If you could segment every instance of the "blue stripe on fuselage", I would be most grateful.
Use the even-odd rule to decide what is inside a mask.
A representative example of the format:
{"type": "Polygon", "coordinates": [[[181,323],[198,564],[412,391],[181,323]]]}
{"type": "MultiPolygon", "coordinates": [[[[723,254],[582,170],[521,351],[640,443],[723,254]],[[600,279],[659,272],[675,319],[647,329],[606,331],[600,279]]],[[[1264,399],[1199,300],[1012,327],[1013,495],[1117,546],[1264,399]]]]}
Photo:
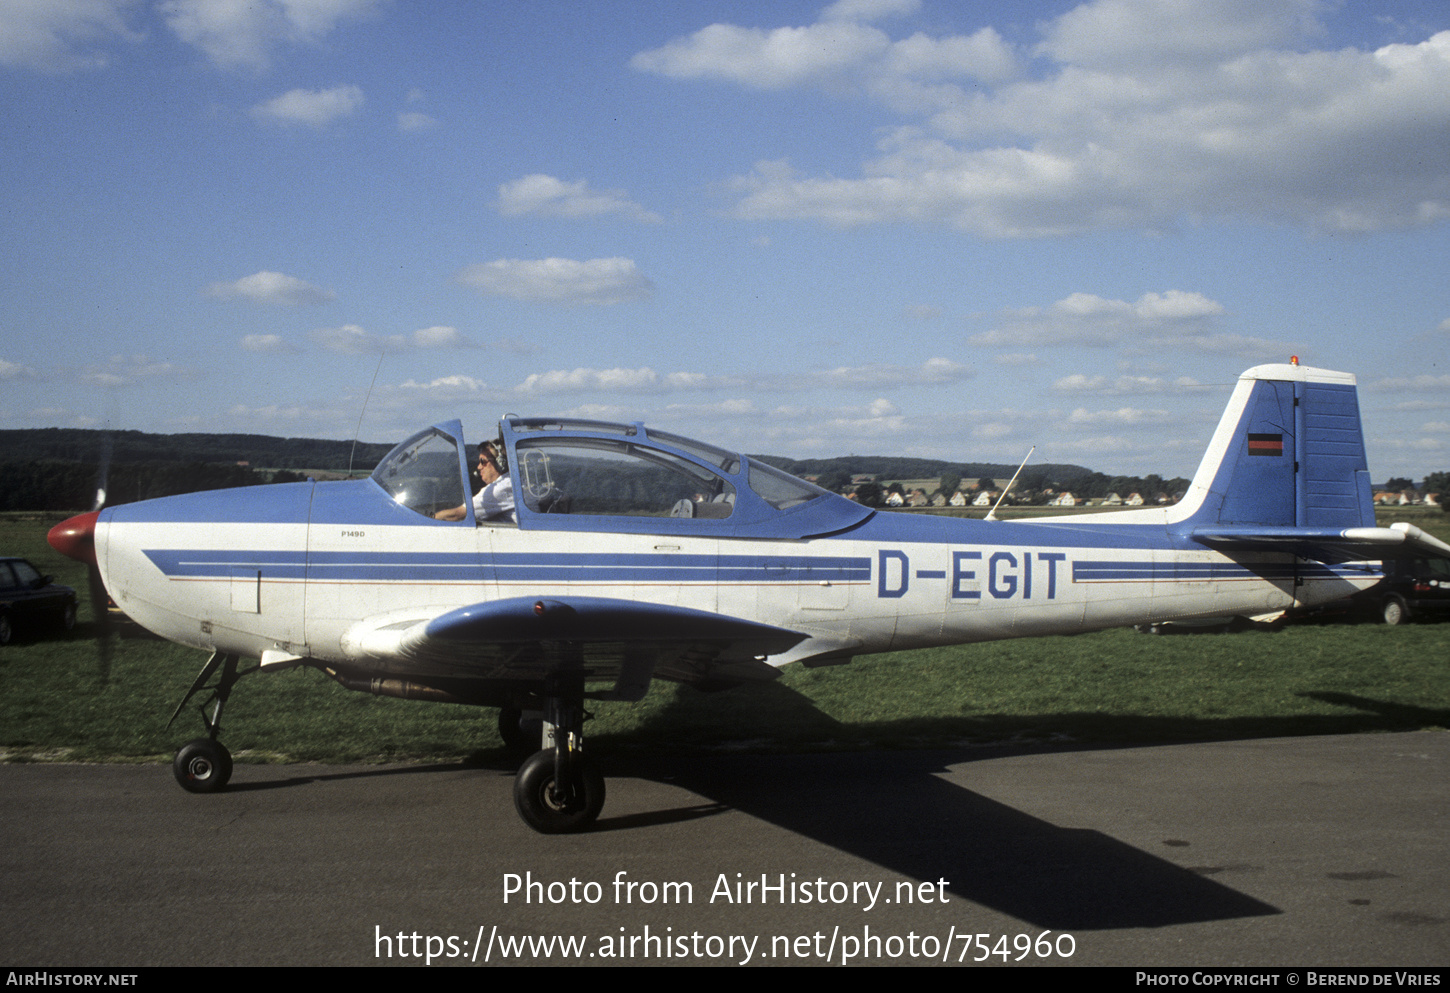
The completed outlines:
{"type": "Polygon", "coordinates": [[[143,552],[161,572],[171,578],[228,578],[238,569],[253,569],[261,571],[269,578],[303,579],[308,555],[303,551],[209,550],[179,549],[148,549],[143,552]]]}
{"type": "MultiPolygon", "coordinates": [[[[171,579],[217,579],[234,577],[238,570],[257,570],[267,580],[309,580],[329,582],[401,582],[474,583],[490,579],[503,583],[768,583],[869,583],[872,578],[872,559],[862,556],[744,555],[628,553],[504,553],[491,556],[468,552],[385,552],[375,551],[321,552],[214,549],[148,549],[144,553],[160,571],[171,579]]],[[[1071,582],[1222,581],[1253,579],[1331,578],[1341,571],[1304,560],[1248,563],[1141,559],[1124,561],[1072,559],[1071,582]]],[[[944,570],[918,570],[918,578],[943,578],[944,570]]],[[[1011,541],[993,543],[998,547],[1015,547],[1011,541]]],[[[943,554],[956,546],[943,545],[943,554]]]]}
{"type": "Polygon", "coordinates": [[[477,582],[488,571],[500,582],[712,583],[717,582],[870,582],[872,564],[868,557],[806,556],[592,553],[511,553],[483,556],[473,553],[365,552],[278,552],[152,549],[144,553],[164,574],[173,579],[229,578],[239,569],[256,569],[269,579],[303,579],[338,582],[477,582]]]}
{"type": "Polygon", "coordinates": [[[1196,562],[1173,560],[1160,562],[1144,561],[1105,561],[1077,560],[1072,563],[1072,581],[1076,583],[1091,582],[1194,581],[1211,581],[1253,579],[1292,579],[1297,572],[1294,562],[1273,562],[1248,565],[1231,562],[1196,562]]]}
{"type": "Polygon", "coordinates": [[[1039,548],[1099,548],[1105,550],[1134,550],[1146,551],[1191,548],[1202,549],[1177,531],[1182,530],[1176,524],[1171,532],[1164,524],[1091,523],[1093,515],[1085,515],[1078,521],[1029,522],[1011,521],[991,521],[896,513],[879,513],[850,531],[817,539],[821,541],[847,540],[867,542],[888,547],[900,544],[939,544],[955,548],[989,550],[996,548],[1030,547],[1039,548]]]}

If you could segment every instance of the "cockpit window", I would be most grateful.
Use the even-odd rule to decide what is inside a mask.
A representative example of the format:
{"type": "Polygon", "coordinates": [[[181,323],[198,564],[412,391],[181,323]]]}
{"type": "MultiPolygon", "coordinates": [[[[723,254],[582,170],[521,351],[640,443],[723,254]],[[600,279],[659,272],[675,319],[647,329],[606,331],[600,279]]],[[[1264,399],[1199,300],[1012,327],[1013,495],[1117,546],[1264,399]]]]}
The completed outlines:
{"type": "Polygon", "coordinates": [[[732,515],[736,491],[730,482],[708,469],[673,454],[625,441],[574,438],[557,440],[533,439],[516,444],[515,485],[525,504],[536,513],[557,513],[723,519],[732,515]]]}
{"type": "Polygon", "coordinates": [[[637,426],[590,420],[563,418],[537,418],[523,419],[512,419],[515,431],[533,432],[542,431],[585,431],[597,434],[613,434],[625,436],[635,436],[638,431],[637,426]]]}
{"type": "Polygon", "coordinates": [[[827,491],[761,462],[752,460],[749,465],[748,481],[751,489],[774,508],[784,510],[802,504],[828,493],[827,491]]]}
{"type": "Polygon", "coordinates": [[[674,446],[703,461],[714,465],[729,474],[736,474],[739,470],[739,458],[735,454],[698,441],[663,432],[649,430],[649,436],[674,446]]]}
{"type": "Polygon", "coordinates": [[[375,469],[370,477],[401,505],[430,518],[439,511],[459,506],[466,500],[455,439],[434,428],[421,432],[398,445],[375,469]]]}

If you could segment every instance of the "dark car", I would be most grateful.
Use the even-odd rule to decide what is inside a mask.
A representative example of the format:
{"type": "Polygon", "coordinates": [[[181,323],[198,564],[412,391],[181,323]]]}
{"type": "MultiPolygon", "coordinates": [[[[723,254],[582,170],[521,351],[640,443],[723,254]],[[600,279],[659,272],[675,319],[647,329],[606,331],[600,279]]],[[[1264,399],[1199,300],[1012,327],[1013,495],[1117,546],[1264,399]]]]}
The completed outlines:
{"type": "Polygon", "coordinates": [[[54,584],[51,576],[43,576],[28,560],[17,558],[0,558],[0,644],[9,644],[17,628],[49,625],[67,631],[74,627],[76,619],[76,594],[74,588],[54,584]]]}
{"type": "Polygon", "coordinates": [[[1384,564],[1386,577],[1383,582],[1359,595],[1389,624],[1394,625],[1450,613],[1450,560],[1435,558],[1387,560],[1384,564]]]}
{"type": "Polygon", "coordinates": [[[1450,616],[1450,559],[1423,557],[1391,560],[1367,565],[1380,565],[1385,577],[1380,583],[1343,599],[1314,607],[1293,609],[1285,613],[1289,620],[1303,622],[1349,621],[1376,618],[1390,625],[1400,625],[1411,621],[1450,616]]]}

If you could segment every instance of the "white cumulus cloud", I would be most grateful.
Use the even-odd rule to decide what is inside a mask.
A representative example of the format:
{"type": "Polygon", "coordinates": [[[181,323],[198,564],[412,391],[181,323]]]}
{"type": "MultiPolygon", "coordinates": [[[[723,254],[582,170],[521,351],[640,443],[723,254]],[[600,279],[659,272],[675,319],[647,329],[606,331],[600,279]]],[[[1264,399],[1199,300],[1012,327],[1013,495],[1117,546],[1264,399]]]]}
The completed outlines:
{"type": "Polygon", "coordinates": [[[35,370],[29,366],[0,359],[0,380],[36,378],[37,374],[35,370]]]}
{"type": "Polygon", "coordinates": [[[384,336],[372,333],[357,325],[350,324],[334,328],[324,328],[315,330],[309,335],[315,343],[327,350],[354,355],[376,355],[382,352],[394,353],[406,350],[408,346],[408,339],[402,335],[384,336]]]}
{"type": "Polygon", "coordinates": [[[420,132],[430,130],[437,126],[437,120],[422,112],[400,112],[397,116],[398,129],[405,133],[420,132]]]}
{"type": "Polygon", "coordinates": [[[960,382],[973,377],[975,373],[970,367],[938,356],[916,367],[885,364],[851,367],[841,367],[803,375],[797,378],[800,385],[846,388],[917,385],[933,385],[960,382]]]}
{"type": "Polygon", "coordinates": [[[657,222],[662,218],[629,199],[622,190],[594,190],[584,181],[569,183],[545,174],[532,174],[500,186],[497,207],[503,216],[520,216],[529,214],[568,218],[578,218],[614,214],[638,221],[657,222]]]}
{"type": "Polygon", "coordinates": [[[224,68],[267,69],[273,49],[285,44],[316,44],[344,22],[367,16],[379,9],[381,0],[166,0],[157,6],[168,27],[184,42],[200,49],[217,65],[224,68]]]}
{"type": "Polygon", "coordinates": [[[584,391],[653,391],[659,388],[662,378],[652,369],[646,367],[635,369],[618,368],[608,369],[577,368],[572,370],[555,370],[538,374],[531,374],[514,389],[518,394],[579,392],[584,391]]]}
{"type": "Polygon", "coordinates": [[[823,87],[834,92],[859,91],[896,108],[916,108],[933,101],[932,88],[941,81],[1003,80],[1017,74],[1018,56],[991,27],[969,35],[952,35],[934,38],[920,32],[895,42],[887,33],[869,22],[886,17],[913,13],[920,5],[889,0],[851,0],[828,6],[816,22],[802,27],[756,28],[717,23],[652,50],[638,53],[630,62],[635,69],[677,79],[716,79],[759,89],[783,89],[800,86],[823,87]]]}
{"type": "Polygon", "coordinates": [[[141,40],[145,35],[129,27],[128,20],[140,0],[9,0],[0,4],[0,66],[55,72],[100,67],[110,62],[105,45],[117,39],[132,42],[141,40]]]}
{"type": "Polygon", "coordinates": [[[647,298],[653,294],[653,285],[640,271],[632,259],[613,257],[581,261],[561,258],[550,258],[533,260],[502,259],[466,267],[457,276],[457,281],[487,295],[527,301],[572,304],[610,305],[647,298]]]}
{"type": "Polygon", "coordinates": [[[434,326],[413,331],[411,341],[414,346],[421,349],[451,349],[476,347],[474,343],[459,332],[457,328],[449,326],[434,326]]]}
{"type": "Polygon", "coordinates": [[[1073,410],[1068,419],[1069,423],[1077,425],[1099,425],[1104,424],[1127,425],[1158,424],[1173,423],[1174,415],[1167,410],[1157,409],[1151,410],[1129,407],[1122,407],[1118,409],[1091,411],[1081,407],[1073,410]]]}
{"type": "Polygon", "coordinates": [[[144,379],[189,377],[197,374],[191,370],[169,362],[153,360],[144,354],[114,355],[102,362],[89,364],[79,374],[83,381],[105,386],[125,386],[144,379]]]}
{"type": "Polygon", "coordinates": [[[1029,307],[1008,312],[999,326],[969,339],[973,344],[992,347],[1027,347],[1051,345],[1071,345],[1101,347],[1147,343],[1158,348],[1166,334],[1173,343],[1188,347],[1208,332],[1213,320],[1226,313],[1223,305],[1199,293],[1174,289],[1161,293],[1147,292],[1134,301],[1110,299],[1086,292],[1075,292],[1045,308],[1029,307]]]}
{"type": "Polygon", "coordinates": [[[270,123],[320,128],[356,112],[364,104],[364,95],[359,87],[351,84],[322,90],[295,89],[253,107],[250,113],[256,120],[270,123]]]}
{"type": "Polygon", "coordinates": [[[1174,380],[1169,380],[1155,376],[1125,374],[1114,377],[1076,373],[1060,378],[1053,383],[1053,390],[1069,393],[1093,393],[1105,395],[1130,395],[1196,392],[1203,390],[1203,386],[1190,377],[1180,377],[1174,380]]]}
{"type": "Polygon", "coordinates": [[[840,226],[903,222],[940,225],[999,239],[1056,236],[1113,228],[1167,229],[1205,219],[1286,223],[1317,232],[1362,232],[1433,225],[1450,216],[1450,31],[1374,49],[1325,48],[1315,0],[1091,0],[1036,26],[1039,43],[1015,48],[988,26],[969,36],[918,32],[901,38],[862,17],[829,17],[804,27],[748,27],[719,22],[633,57],[634,68],[674,79],[712,79],[756,89],[817,88],[884,106],[899,116],[898,126],[881,129],[875,154],[860,163],[859,175],[813,175],[796,171],[785,158],[766,159],[735,181],[735,216],[747,219],[810,219],[840,226]]]}
{"type": "Polygon", "coordinates": [[[210,284],[205,291],[207,295],[221,299],[242,298],[253,302],[287,306],[307,306],[320,304],[336,299],[332,291],[322,289],[296,277],[272,271],[261,271],[230,282],[218,282],[210,284]]]}
{"type": "Polygon", "coordinates": [[[241,337],[241,346],[248,351],[258,353],[287,354],[297,354],[299,350],[290,344],[281,336],[274,334],[251,334],[241,337]]]}

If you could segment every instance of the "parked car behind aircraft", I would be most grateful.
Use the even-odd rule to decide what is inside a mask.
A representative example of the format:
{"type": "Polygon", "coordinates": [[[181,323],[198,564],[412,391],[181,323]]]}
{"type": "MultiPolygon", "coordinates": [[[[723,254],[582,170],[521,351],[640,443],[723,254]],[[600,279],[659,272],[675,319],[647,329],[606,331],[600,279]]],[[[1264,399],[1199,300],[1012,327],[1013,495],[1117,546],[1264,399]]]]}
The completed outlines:
{"type": "Polygon", "coordinates": [[[1355,596],[1365,610],[1375,610],[1385,623],[1393,625],[1450,614],[1450,560],[1434,558],[1413,558],[1386,561],[1384,565],[1386,577],[1383,582],[1355,596]]]}
{"type": "Polygon", "coordinates": [[[31,627],[36,624],[50,624],[67,631],[74,627],[76,616],[76,595],[73,588],[54,584],[51,576],[44,576],[27,560],[19,558],[0,558],[0,644],[8,644],[17,628],[31,627]]]}
{"type": "Polygon", "coordinates": [[[1347,597],[1312,607],[1293,608],[1285,612],[1286,621],[1311,623],[1336,621],[1379,620],[1391,625],[1450,617],[1450,558],[1417,557],[1366,563],[1366,567],[1383,572],[1384,578],[1380,583],[1347,597]]]}

